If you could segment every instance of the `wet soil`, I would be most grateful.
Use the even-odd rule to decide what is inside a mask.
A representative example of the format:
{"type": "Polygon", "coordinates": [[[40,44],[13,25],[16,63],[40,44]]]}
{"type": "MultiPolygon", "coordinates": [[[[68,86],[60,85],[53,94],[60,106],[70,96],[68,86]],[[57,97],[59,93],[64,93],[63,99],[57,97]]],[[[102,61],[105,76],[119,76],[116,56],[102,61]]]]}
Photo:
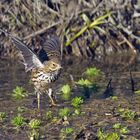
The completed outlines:
{"type": "Polygon", "coordinates": [[[6,121],[0,121],[0,140],[18,140],[20,139],[25,140],[29,139],[30,132],[30,128],[26,125],[18,130],[12,125],[11,120],[19,113],[17,108],[25,106],[26,110],[20,114],[27,119],[27,124],[32,118],[37,118],[41,120],[41,126],[39,130],[41,137],[40,139],[51,140],[62,140],[60,139],[73,140],[75,139],[80,140],[92,140],[97,139],[97,133],[101,128],[104,132],[109,133],[114,132],[113,125],[117,123],[121,123],[121,125],[128,128],[129,132],[122,139],[140,139],[140,123],[139,119],[140,115],[140,95],[134,93],[132,89],[132,80],[130,77],[130,69],[131,71],[134,83],[134,90],[140,90],[140,65],[137,61],[130,67],[119,67],[119,65],[107,65],[107,63],[102,63],[96,62],[92,60],[87,62],[83,60],[81,61],[75,59],[74,63],[70,58],[62,71],[61,75],[58,80],[54,84],[54,88],[55,92],[59,93],[62,86],[67,83],[71,85],[72,89],[73,97],[81,95],[83,97],[83,89],[80,88],[73,84],[73,82],[70,77],[73,77],[74,82],[83,77],[83,73],[87,67],[95,66],[103,71],[103,77],[98,81],[99,89],[95,92],[91,91],[89,98],[85,98],[84,102],[81,107],[81,115],[73,115],[74,109],[71,105],[70,101],[65,101],[60,98],[60,94],[56,94],[57,100],[61,107],[50,107],[48,98],[46,95],[42,95],[41,100],[41,111],[37,110],[36,97],[33,93],[33,87],[30,83],[29,79],[30,73],[25,73],[23,65],[18,62],[14,60],[9,60],[1,59],[0,64],[0,112],[6,112],[7,116],[6,121]],[[21,100],[16,100],[11,97],[12,90],[17,86],[21,86],[25,88],[29,93],[29,97],[21,100]],[[126,119],[120,114],[119,110],[120,108],[132,110],[137,113],[136,118],[130,119],[132,118],[126,119]],[[64,107],[69,107],[71,110],[71,114],[66,121],[58,117],[58,113],[59,109],[64,107]],[[111,89],[113,93],[113,96],[117,96],[117,99],[104,95],[108,83],[111,78],[111,89]],[[73,127],[74,133],[66,136],[62,131],[62,128],[73,127]],[[48,110],[51,110],[57,119],[49,120],[44,116],[48,110]]]}

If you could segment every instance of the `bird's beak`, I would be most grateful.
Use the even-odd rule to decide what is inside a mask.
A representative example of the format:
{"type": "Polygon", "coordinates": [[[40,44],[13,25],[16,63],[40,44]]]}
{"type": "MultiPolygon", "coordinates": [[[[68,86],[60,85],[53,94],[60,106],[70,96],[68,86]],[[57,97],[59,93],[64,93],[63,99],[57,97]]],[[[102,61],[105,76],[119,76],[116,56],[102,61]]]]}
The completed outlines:
{"type": "Polygon", "coordinates": [[[64,67],[60,66],[57,68],[61,69],[64,67]]]}

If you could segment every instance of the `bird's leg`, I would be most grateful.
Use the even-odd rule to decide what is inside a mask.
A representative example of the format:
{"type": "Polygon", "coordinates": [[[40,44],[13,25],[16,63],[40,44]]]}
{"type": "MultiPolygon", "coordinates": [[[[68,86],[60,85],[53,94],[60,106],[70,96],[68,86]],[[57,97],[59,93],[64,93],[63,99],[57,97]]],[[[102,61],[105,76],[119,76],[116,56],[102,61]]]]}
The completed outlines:
{"type": "Polygon", "coordinates": [[[51,101],[51,105],[53,106],[57,106],[57,105],[54,100],[53,98],[54,98],[52,89],[50,87],[48,90],[48,95],[51,101]]]}
{"type": "Polygon", "coordinates": [[[40,96],[41,92],[37,89],[35,87],[35,92],[37,96],[37,104],[39,110],[40,108],[40,96]]]}
{"type": "Polygon", "coordinates": [[[40,109],[40,92],[37,92],[37,99],[38,109],[40,109]]]}

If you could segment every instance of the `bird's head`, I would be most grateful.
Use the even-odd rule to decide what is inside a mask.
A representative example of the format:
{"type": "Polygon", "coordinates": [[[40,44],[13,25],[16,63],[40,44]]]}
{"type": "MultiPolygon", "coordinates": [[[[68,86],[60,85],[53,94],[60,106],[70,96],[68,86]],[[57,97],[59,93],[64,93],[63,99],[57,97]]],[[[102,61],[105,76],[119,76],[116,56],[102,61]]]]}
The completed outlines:
{"type": "Polygon", "coordinates": [[[54,71],[58,71],[62,68],[60,63],[56,61],[50,60],[49,60],[45,66],[47,72],[48,70],[52,72],[54,71]]]}

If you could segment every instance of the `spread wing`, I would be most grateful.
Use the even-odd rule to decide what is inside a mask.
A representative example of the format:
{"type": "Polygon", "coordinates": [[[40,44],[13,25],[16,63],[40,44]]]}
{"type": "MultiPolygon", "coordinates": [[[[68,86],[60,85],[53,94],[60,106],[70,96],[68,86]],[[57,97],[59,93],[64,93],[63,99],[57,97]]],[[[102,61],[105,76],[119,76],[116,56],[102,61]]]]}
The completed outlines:
{"type": "Polygon", "coordinates": [[[51,37],[43,44],[43,48],[47,54],[49,60],[53,58],[57,58],[60,59],[61,57],[61,53],[60,48],[61,50],[61,45],[58,37],[57,36],[53,36],[51,37]]]}
{"type": "Polygon", "coordinates": [[[5,31],[1,29],[0,30],[0,31],[4,33],[6,35],[10,37],[16,46],[22,53],[24,59],[24,63],[26,72],[31,70],[31,69],[39,67],[43,68],[44,66],[35,53],[25,44],[19,39],[18,38],[13,36],[5,31]]]}

